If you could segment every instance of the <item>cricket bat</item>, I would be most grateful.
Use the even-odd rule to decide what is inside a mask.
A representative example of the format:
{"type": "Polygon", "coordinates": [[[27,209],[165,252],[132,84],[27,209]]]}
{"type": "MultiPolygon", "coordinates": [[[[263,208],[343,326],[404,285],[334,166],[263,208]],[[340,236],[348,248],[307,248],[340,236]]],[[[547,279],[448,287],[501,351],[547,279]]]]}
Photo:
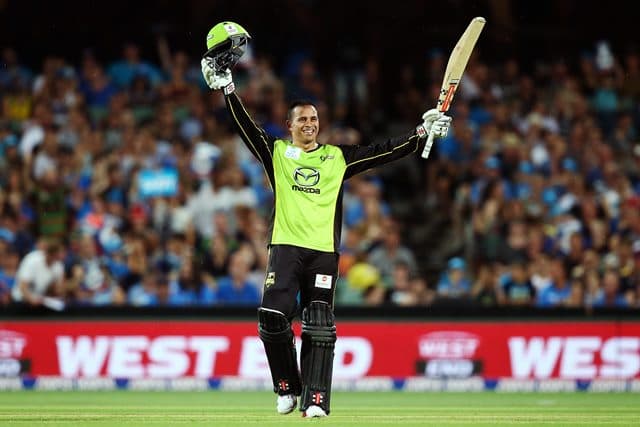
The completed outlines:
{"type": "MultiPolygon", "coordinates": [[[[475,17],[471,21],[467,28],[458,41],[451,54],[447,64],[441,89],[436,108],[442,113],[447,112],[449,108],[472,51],[486,22],[485,18],[481,17],[475,17]]],[[[434,139],[433,134],[429,134],[428,138],[422,153],[422,158],[428,158],[434,139]]]]}

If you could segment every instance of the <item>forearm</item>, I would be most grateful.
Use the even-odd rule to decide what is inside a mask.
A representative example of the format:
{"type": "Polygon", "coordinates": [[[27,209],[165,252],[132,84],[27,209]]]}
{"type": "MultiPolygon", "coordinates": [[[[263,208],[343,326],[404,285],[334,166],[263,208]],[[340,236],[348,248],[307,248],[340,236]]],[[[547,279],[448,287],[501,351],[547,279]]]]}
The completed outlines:
{"type": "Polygon", "coordinates": [[[378,164],[385,164],[397,160],[414,153],[417,152],[423,148],[426,141],[426,138],[421,138],[413,131],[410,133],[389,139],[380,145],[380,147],[383,151],[382,155],[375,160],[379,162],[378,164]]]}
{"type": "Polygon", "coordinates": [[[261,127],[257,125],[246,110],[240,99],[234,92],[225,96],[225,102],[234,124],[240,136],[248,148],[261,163],[266,164],[271,163],[272,151],[272,145],[269,138],[261,127]]]}
{"type": "Polygon", "coordinates": [[[30,290],[27,282],[21,282],[18,284],[22,297],[22,301],[32,305],[37,305],[41,302],[41,297],[30,290]]]}
{"type": "Polygon", "coordinates": [[[344,153],[347,166],[345,177],[349,177],[369,169],[395,161],[420,150],[424,147],[425,140],[419,137],[414,131],[405,135],[390,139],[380,144],[353,147],[347,146],[340,146],[344,153]]]}

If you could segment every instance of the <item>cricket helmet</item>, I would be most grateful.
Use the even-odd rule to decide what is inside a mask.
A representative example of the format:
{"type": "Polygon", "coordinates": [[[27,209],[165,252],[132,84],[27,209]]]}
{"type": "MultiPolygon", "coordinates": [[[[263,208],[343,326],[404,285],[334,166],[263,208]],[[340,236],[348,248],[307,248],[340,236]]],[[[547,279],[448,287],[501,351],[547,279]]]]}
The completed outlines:
{"type": "Polygon", "coordinates": [[[228,21],[224,21],[211,28],[206,37],[207,49],[203,56],[208,61],[209,65],[217,72],[222,72],[227,68],[231,69],[243,55],[251,38],[248,32],[240,25],[236,23],[228,21]]]}

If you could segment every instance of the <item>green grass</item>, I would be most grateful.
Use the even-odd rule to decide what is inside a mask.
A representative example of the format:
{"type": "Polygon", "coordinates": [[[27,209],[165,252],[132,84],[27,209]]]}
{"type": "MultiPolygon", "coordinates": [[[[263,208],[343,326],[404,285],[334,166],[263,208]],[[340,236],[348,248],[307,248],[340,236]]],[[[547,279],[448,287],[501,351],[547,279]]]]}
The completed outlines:
{"type": "Polygon", "coordinates": [[[267,392],[144,392],[128,391],[92,392],[88,391],[68,392],[19,391],[15,392],[0,392],[0,427],[37,425],[64,426],[240,426],[280,427],[320,422],[323,426],[504,426],[640,426],[640,394],[622,393],[483,393],[340,392],[334,393],[331,416],[326,419],[302,419],[298,411],[283,417],[275,413],[275,396],[267,392]]]}

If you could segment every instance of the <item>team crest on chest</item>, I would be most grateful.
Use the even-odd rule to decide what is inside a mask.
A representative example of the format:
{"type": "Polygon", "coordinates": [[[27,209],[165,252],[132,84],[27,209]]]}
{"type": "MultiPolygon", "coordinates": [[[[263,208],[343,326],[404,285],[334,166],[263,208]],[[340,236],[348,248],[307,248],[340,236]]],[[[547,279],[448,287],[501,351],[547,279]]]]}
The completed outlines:
{"type": "Polygon", "coordinates": [[[289,146],[288,146],[285,151],[284,156],[287,158],[291,159],[298,160],[302,151],[299,147],[289,146]]]}

